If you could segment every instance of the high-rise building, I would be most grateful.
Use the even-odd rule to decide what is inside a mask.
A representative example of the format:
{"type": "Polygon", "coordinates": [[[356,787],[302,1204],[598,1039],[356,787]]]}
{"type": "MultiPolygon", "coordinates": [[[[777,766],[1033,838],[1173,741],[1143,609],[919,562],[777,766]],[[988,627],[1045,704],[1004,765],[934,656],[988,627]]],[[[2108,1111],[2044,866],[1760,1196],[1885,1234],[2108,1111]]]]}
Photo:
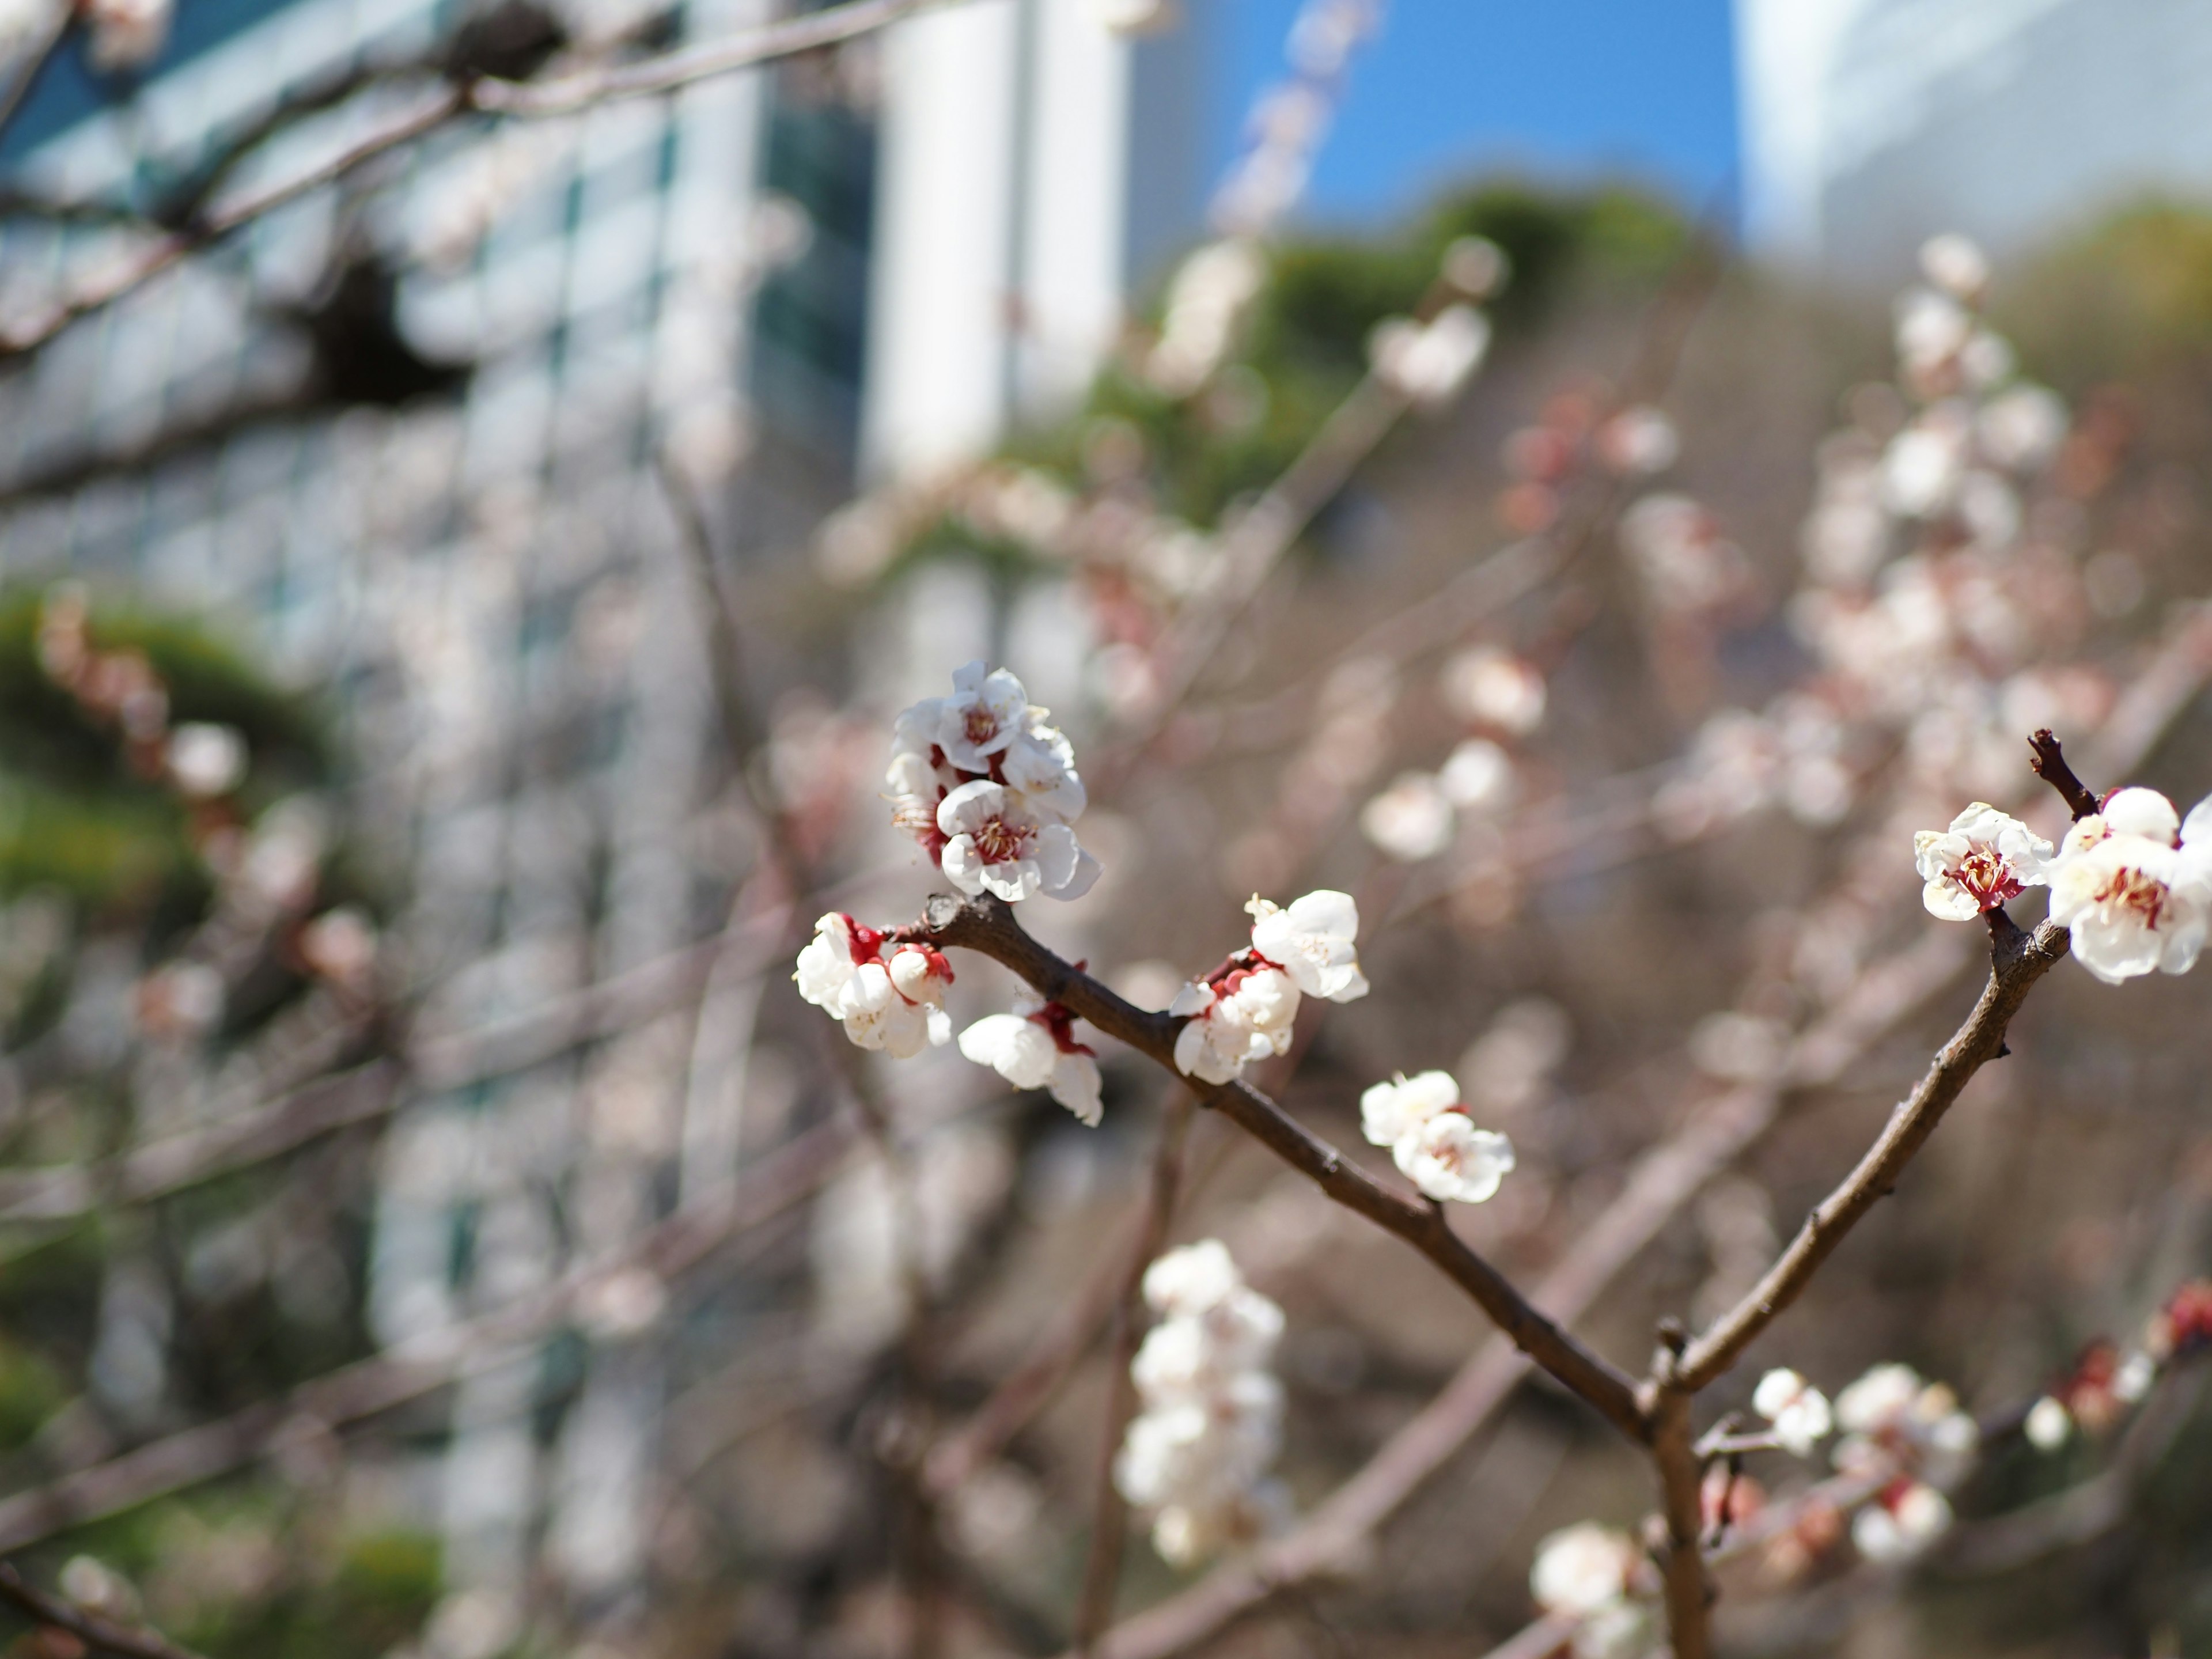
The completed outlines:
{"type": "Polygon", "coordinates": [[[2000,255],[2087,220],[2130,198],[2155,193],[2185,198],[2212,197],[2212,108],[2203,94],[2212,70],[2212,13],[2191,0],[1736,0],[1747,235],[1761,252],[1846,277],[1888,280],[1906,269],[1917,243],[1936,231],[1963,230],[2000,255]]]}
{"type": "MultiPolygon", "coordinates": [[[[474,1030],[690,951],[727,921],[726,801],[698,600],[666,491],[671,471],[723,499],[726,539],[770,558],[848,493],[860,466],[910,473],[979,452],[1020,418],[1073,398],[1116,334],[1129,285],[1197,228],[1200,102],[1189,37],[1123,40],[1082,0],[975,0],[901,24],[879,43],[545,122],[456,127],[284,208],[70,330],[0,383],[0,582],[104,581],[223,620],[281,675],[330,690],[362,772],[352,807],[407,897],[388,934],[428,991],[424,1030],[474,1030]]],[[[415,1340],[614,1252],[682,1200],[729,1177],[731,1089],[708,1083],[690,1022],[675,1011],[407,1104],[388,1133],[367,1288],[377,1340],[415,1340]]],[[[455,1391],[449,1437],[426,1473],[447,1568],[489,1650],[544,1568],[583,1597],[619,1597],[640,1570],[650,1522],[656,1410],[669,1382],[651,1356],[613,1344],[583,1358],[573,1401],[549,1437],[536,1352],[484,1355],[455,1391]]],[[[14,183],[66,200],[173,201],[224,140],[302,88],[428,52],[458,19],[442,0],[187,1],[178,40],[126,108],[98,105],[65,64],[10,146],[14,183]]],[[[20,216],[0,221],[0,307],[35,303],[112,254],[115,231],[98,222],[20,216]]],[[[286,130],[249,167],[271,179],[343,143],[376,94],[286,130]]],[[[674,33],[703,39],[769,17],[772,0],[684,0],[674,33]]],[[[714,1042],[741,1053],[757,979],[728,987],[714,1042]]],[[[568,9],[572,36],[605,27],[612,0],[568,9]]]]}

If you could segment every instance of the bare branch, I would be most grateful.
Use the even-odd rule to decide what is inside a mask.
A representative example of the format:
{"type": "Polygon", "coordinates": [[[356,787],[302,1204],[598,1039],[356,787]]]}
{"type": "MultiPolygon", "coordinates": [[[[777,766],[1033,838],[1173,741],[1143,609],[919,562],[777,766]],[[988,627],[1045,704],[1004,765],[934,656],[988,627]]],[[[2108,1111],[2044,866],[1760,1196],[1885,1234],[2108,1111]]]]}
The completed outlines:
{"type": "MultiPolygon", "coordinates": [[[[1630,1379],[1538,1310],[1489,1263],[1453,1233],[1441,1209],[1403,1196],[1383,1184],[1242,1080],[1209,1085],[1189,1080],[1203,1103],[1234,1121],[1340,1204],[1403,1238],[1442,1267],[1525,1353],[1634,1441],[1644,1441],[1648,1430],[1630,1379]]],[[[1139,1010],[1027,935],[1004,902],[986,894],[964,902],[942,895],[929,901],[925,921],[902,935],[979,951],[1012,970],[1036,990],[1176,1074],[1172,1053],[1180,1019],[1139,1010]]]]}
{"type": "Polygon", "coordinates": [[[2100,811],[2099,799],[2078,778],[2063,756],[2061,744],[2049,727],[2037,730],[2028,740],[2032,752],[2030,768],[2061,796],[2076,822],[2100,811]]]}
{"type": "Polygon", "coordinates": [[[2006,1027],[2033,985],[2069,951],[2068,931],[2046,921],[2030,935],[2008,921],[1998,927],[1993,912],[1992,967],[1984,993],[1960,1030],[1939,1051],[1924,1076],[1850,1175],[1808,1218],[1796,1238],[1752,1291],[1687,1349],[1679,1370],[1680,1384],[1694,1393],[1724,1373],[1746,1348],[1797,1296],[1850,1229],[1887,1193],[1977,1071],[2003,1051],[2006,1027]]]}
{"type": "Polygon", "coordinates": [[[0,1562],[0,1599],[43,1626],[65,1632],[89,1649],[133,1659],[199,1659],[199,1656],[151,1630],[122,1626],[68,1600],[30,1586],[11,1563],[0,1562]]]}
{"type": "Polygon", "coordinates": [[[1656,1541],[1674,1659],[1706,1659],[1710,1650],[1710,1607],[1713,1592],[1702,1555],[1702,1466],[1692,1442],[1692,1392],[1681,1385],[1677,1368],[1683,1340],[1680,1328],[1670,1321],[1662,1337],[1663,1345],[1654,1370],[1656,1384],[1650,1393],[1653,1459],[1661,1484],[1662,1536],[1656,1541]]]}
{"type": "Polygon", "coordinates": [[[833,46],[878,29],[945,0],[848,0],[845,4],[734,33],[726,39],[616,68],[591,70],[543,83],[527,84],[477,78],[443,84],[335,155],[280,179],[206,209],[190,225],[151,240],[31,316],[0,329],[0,359],[35,350],[74,323],[138,289],[200,248],[443,127],[465,114],[481,113],[526,118],[561,115],[617,99],[665,94],[699,81],[833,46]]]}

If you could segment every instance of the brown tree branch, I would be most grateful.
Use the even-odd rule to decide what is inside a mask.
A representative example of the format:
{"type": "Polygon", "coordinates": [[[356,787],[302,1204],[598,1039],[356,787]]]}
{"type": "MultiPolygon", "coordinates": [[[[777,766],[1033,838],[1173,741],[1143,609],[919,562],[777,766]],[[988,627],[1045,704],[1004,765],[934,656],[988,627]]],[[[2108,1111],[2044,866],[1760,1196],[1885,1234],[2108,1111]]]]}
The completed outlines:
{"type": "Polygon", "coordinates": [[[10,1563],[0,1562],[0,1600],[42,1626],[64,1632],[90,1650],[120,1656],[125,1659],[199,1659],[199,1656],[149,1629],[121,1625],[64,1598],[40,1590],[28,1583],[10,1563]]]}
{"type": "Polygon", "coordinates": [[[1702,1463],[1694,1445],[1691,1411],[1693,1392],[1682,1385],[1678,1370],[1684,1337],[1680,1327],[1670,1321],[1662,1332],[1662,1344],[1646,1396],[1653,1429],[1651,1453],[1662,1489],[1661,1536],[1653,1541],[1661,1569],[1673,1659],[1706,1659],[1710,1650],[1710,1606],[1714,1595],[1703,1556],[1702,1463]]]}
{"type": "MultiPolygon", "coordinates": [[[[1337,1202],[1407,1241],[1446,1272],[1522,1351],[1635,1442],[1646,1440],[1648,1430],[1629,1378],[1537,1310],[1486,1261],[1454,1234],[1442,1210],[1395,1192],[1289,1115],[1275,1102],[1238,1079],[1218,1085],[1188,1080],[1201,1103],[1234,1121],[1337,1202]]],[[[923,921],[900,933],[938,945],[975,950],[1010,969],[1038,992],[1179,1076],[1172,1054],[1181,1020],[1167,1014],[1142,1012],[1030,937],[1005,902],[987,894],[964,902],[943,895],[929,900],[923,921]]]]}
{"type": "Polygon", "coordinates": [[[2050,728],[2039,728],[2030,737],[2031,769],[2058,793],[2076,822],[2100,811],[2100,799],[2078,778],[2063,756],[2061,744],[2050,728]]]}
{"type": "Polygon", "coordinates": [[[1723,1374],[1747,1346],[1802,1291],[1820,1266],[1881,1198],[1884,1198],[1977,1071],[2003,1051],[2006,1027],[2033,985],[2069,951],[2068,931],[2047,921],[2028,934],[1992,911],[1992,966],[1984,993],[1961,1028],[1937,1054],[1927,1072],[1850,1175],[1813,1213],[1779,1259],[1741,1303],[1717,1320],[1684,1354],[1679,1372],[1680,1385],[1695,1393],[1723,1374]]]}

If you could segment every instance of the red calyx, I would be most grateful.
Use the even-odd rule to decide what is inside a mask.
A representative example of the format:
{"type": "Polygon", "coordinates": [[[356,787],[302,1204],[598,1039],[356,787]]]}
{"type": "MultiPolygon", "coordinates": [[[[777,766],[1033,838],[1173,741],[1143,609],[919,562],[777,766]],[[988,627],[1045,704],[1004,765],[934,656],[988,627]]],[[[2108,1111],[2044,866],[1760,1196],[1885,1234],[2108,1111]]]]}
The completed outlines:
{"type": "Polygon", "coordinates": [[[849,952],[855,966],[879,959],[881,949],[885,935],[883,932],[859,923],[848,913],[838,913],[849,932],[849,952]]]}
{"type": "Polygon", "coordinates": [[[1094,1049],[1074,1040],[1072,1030],[1074,1017],[1069,1009],[1057,1001],[1048,1001],[1027,1017],[1048,1030],[1059,1051],[1065,1054],[1079,1054],[1096,1056],[1094,1049]]]}

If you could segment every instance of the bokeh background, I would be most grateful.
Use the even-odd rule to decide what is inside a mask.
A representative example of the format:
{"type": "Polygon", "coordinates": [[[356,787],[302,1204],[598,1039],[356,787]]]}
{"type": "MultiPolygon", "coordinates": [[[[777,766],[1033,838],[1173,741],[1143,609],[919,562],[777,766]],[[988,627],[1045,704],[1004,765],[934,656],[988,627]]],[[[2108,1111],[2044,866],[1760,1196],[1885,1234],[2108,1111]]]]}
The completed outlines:
{"type": "MultiPolygon", "coordinates": [[[[1661,1316],[1724,1307],[1844,1170],[1972,998],[1967,952],[1922,915],[1907,838],[1974,798],[2026,801],[2023,736],[2046,722],[2188,805],[2212,788],[2212,18],[2186,0],[945,0],[830,49],[550,119],[459,118],[198,246],[206,210],[316,167],[453,72],[548,80],[772,23],[771,0],[182,0],[143,62],[103,62],[97,9],[0,15],[23,89],[0,154],[0,1548],[34,1580],[217,1656],[1057,1654],[1097,1560],[1120,1287],[1177,1091],[1110,1043],[1098,1129],[943,1049],[906,1062],[856,1052],[790,985],[790,957],[825,908],[890,924],[932,889],[878,798],[892,716],[975,657],[1009,665],[1075,740],[1104,881],[1031,926],[1151,1007],[1241,942],[1246,896],[1354,890],[1373,997],[1307,1021],[1264,1081],[1310,1126],[1358,1153],[1358,1091],[1395,1069],[1451,1068],[1522,1164],[1464,1231],[1528,1285],[1599,1237],[1644,1158],[1735,1101],[1769,1113],[1586,1291],[1577,1328],[1634,1367],[1661,1316]],[[193,243],[175,266],[33,343],[24,331],[164,237],[193,243]],[[1902,984],[1836,1072],[1788,1069],[1803,1032],[1902,984]],[[1972,237],[1995,274],[1961,273],[1919,252],[1939,232],[1972,237]]],[[[2086,1343],[2128,1345],[2212,1249],[2203,979],[2107,988],[2062,968],[1904,1185],[1754,1356],[1837,1388],[1881,1359],[1909,1361],[1993,1420],[2074,1377],[2086,1343]]],[[[2114,1658],[2212,1653],[2212,1426],[2179,1369],[2141,1414],[2046,1452],[2002,1441],[1954,1492],[1955,1531],[1911,1564],[1867,1565],[1837,1539],[1729,1580],[1726,1652],[2114,1658]]],[[[1534,1541],[1577,1518],[1632,1527],[1650,1502],[1641,1463],[1564,1395],[1529,1384],[1435,1448],[1425,1478],[1323,1571],[1145,1652],[1484,1654],[1527,1624],[1534,1541]]],[[[1220,1238],[1286,1315],[1285,1481],[1306,1516],[1424,1413],[1486,1334],[1423,1264],[1201,1119],[1164,1236],[1220,1238]]],[[[1109,1587],[1123,1618],[1221,1583],[1160,1560],[1136,1522],[1109,1587]]],[[[959,1018],[1003,1008],[1011,982],[961,959],[959,1018]]],[[[16,1651],[70,1659],[69,1638],[21,1625],[16,1651]]],[[[1781,1459],[1751,1473],[1780,1495],[1814,1476],[1781,1459]]]]}

